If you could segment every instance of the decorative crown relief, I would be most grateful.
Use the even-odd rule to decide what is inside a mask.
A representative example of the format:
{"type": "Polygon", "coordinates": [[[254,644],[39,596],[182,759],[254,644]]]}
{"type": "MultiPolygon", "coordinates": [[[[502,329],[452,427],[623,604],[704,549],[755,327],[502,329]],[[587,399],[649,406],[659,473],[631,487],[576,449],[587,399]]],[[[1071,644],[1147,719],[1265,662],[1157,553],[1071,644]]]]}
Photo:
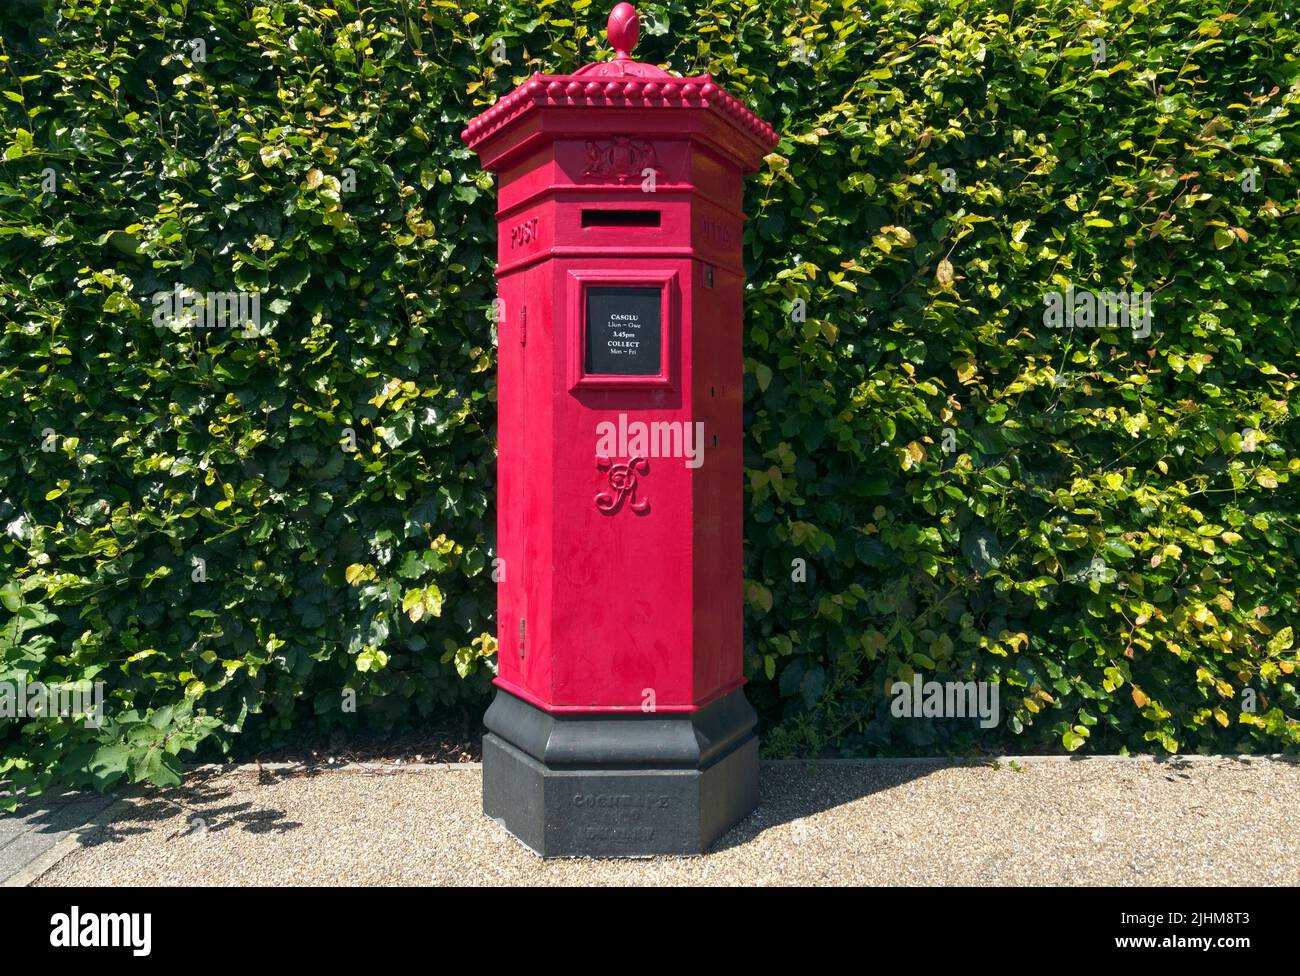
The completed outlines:
{"type": "Polygon", "coordinates": [[[586,166],[582,175],[603,178],[613,178],[624,184],[632,179],[640,181],[646,168],[654,170],[657,177],[661,171],[653,145],[647,140],[619,136],[609,140],[587,140],[586,145],[586,166]]]}
{"type": "Polygon", "coordinates": [[[648,460],[641,457],[631,457],[627,463],[614,463],[607,457],[599,455],[596,459],[596,466],[600,471],[608,470],[608,481],[611,492],[600,492],[595,497],[596,508],[607,514],[615,514],[626,500],[630,509],[637,514],[645,514],[649,508],[649,499],[637,499],[638,472],[643,475],[648,474],[649,468],[648,460]]]}

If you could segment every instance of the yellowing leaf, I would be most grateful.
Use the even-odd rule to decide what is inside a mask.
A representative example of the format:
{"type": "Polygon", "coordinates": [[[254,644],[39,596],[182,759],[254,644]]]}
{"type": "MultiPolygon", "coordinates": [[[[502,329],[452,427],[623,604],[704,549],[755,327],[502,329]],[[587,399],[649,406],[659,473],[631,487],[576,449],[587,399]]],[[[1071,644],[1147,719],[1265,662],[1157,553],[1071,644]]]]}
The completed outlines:
{"type": "Polygon", "coordinates": [[[766,611],[771,610],[773,603],[773,597],[771,592],[766,586],[754,581],[747,581],[745,588],[746,600],[752,607],[766,611]]]}

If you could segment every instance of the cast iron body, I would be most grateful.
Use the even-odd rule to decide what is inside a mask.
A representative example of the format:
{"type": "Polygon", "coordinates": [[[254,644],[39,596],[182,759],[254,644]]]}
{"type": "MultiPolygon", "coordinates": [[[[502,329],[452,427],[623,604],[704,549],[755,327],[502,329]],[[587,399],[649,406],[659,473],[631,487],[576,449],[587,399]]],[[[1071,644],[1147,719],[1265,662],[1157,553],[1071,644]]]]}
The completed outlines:
{"type": "Polygon", "coordinates": [[[536,75],[470,123],[462,137],[498,179],[498,496],[499,614],[498,697],[485,717],[484,810],[543,855],[698,853],[753,808],[757,795],[757,743],[742,674],[742,182],[776,143],[775,132],[705,75],[685,79],[629,57],[637,32],[636,11],[621,3],[609,17],[616,57],[567,75],[536,75]],[[639,422],[651,431],[650,441],[633,437],[639,422]],[[688,445],[703,450],[702,458],[683,457],[688,445]]]}

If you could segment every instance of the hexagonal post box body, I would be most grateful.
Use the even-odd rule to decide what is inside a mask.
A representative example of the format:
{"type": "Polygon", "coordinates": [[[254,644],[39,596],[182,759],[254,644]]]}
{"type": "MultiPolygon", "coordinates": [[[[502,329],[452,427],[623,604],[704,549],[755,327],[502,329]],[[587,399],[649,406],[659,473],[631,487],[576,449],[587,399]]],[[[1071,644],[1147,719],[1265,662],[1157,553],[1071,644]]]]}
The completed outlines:
{"type": "MultiPolygon", "coordinates": [[[[700,852],[756,803],[757,753],[753,713],[742,694],[742,179],[775,143],[775,133],[706,77],[682,78],[627,58],[628,43],[615,60],[589,65],[570,76],[537,75],[471,123],[463,137],[498,178],[498,499],[499,613],[498,694],[485,720],[484,806],[519,838],[544,855],[635,855],[700,852]]],[[[611,17],[611,41],[625,40],[636,15],[620,8],[611,17]]]]}

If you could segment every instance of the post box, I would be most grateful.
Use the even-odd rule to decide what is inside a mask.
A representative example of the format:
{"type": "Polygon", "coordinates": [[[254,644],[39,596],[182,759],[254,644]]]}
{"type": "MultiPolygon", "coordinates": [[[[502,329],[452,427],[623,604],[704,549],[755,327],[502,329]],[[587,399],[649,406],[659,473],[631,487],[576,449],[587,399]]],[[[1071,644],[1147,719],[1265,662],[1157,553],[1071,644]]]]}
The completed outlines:
{"type": "Polygon", "coordinates": [[[608,36],[616,55],[566,75],[537,74],[472,121],[461,136],[498,180],[498,673],[483,746],[483,810],[542,856],[700,853],[753,809],[758,799],[756,718],[742,691],[742,445],[743,179],[777,143],[774,131],[706,75],[682,78],[630,57],[640,31],[636,11],[622,2],[610,14],[608,36]]]}

